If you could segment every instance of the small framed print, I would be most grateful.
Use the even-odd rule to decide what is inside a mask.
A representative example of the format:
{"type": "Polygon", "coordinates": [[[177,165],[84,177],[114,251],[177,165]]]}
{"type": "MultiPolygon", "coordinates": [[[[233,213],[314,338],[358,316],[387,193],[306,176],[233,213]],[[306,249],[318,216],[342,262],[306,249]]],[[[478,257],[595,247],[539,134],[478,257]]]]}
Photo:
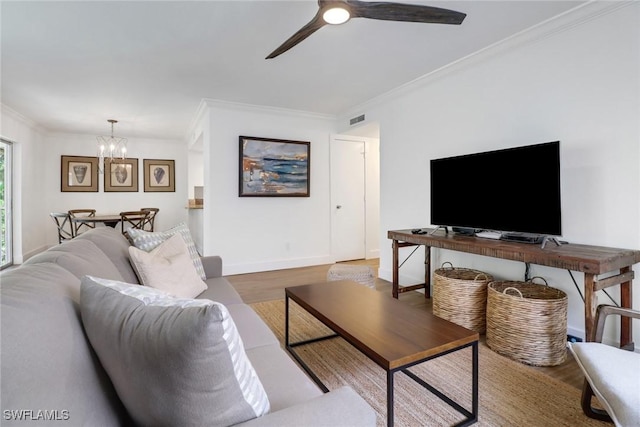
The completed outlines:
{"type": "Polygon", "coordinates": [[[104,192],[138,192],[138,159],[133,158],[119,159],[111,159],[105,158],[104,163],[104,192]]]}
{"type": "Polygon", "coordinates": [[[61,192],[98,192],[98,157],[93,157],[73,156],[61,155],[61,192]]]}
{"type": "Polygon", "coordinates": [[[144,177],[144,192],[175,192],[175,160],[143,159],[144,177]]]}

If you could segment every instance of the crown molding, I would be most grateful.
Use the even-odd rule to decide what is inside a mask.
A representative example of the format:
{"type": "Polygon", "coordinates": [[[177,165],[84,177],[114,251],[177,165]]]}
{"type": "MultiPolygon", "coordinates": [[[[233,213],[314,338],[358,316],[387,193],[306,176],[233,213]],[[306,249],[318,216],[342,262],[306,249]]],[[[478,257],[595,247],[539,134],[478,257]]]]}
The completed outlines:
{"type": "Polygon", "coordinates": [[[207,102],[206,104],[205,99],[201,99],[194,115],[188,127],[184,138],[190,148],[194,145],[200,135],[201,131],[202,131],[199,126],[206,113],[208,109],[207,102]]]}
{"type": "Polygon", "coordinates": [[[213,99],[203,99],[203,103],[209,108],[217,108],[226,110],[230,110],[268,114],[279,115],[291,117],[292,116],[320,120],[336,121],[337,115],[319,113],[300,110],[289,109],[277,107],[242,103],[213,99]]]}
{"type": "Polygon", "coordinates": [[[247,113],[252,113],[276,115],[302,118],[335,122],[338,116],[331,115],[291,109],[260,105],[242,103],[216,99],[202,98],[185,135],[185,139],[190,147],[194,145],[201,132],[199,125],[211,109],[217,109],[231,111],[237,111],[247,113]]]}
{"type": "MultiPolygon", "coordinates": [[[[49,130],[29,118],[14,110],[8,106],[4,104],[0,104],[2,115],[6,115],[30,128],[42,134],[48,134],[49,130]]],[[[0,125],[1,128],[1,122],[0,125]]]]}
{"type": "Polygon", "coordinates": [[[614,1],[606,0],[591,0],[553,17],[479,50],[430,72],[387,92],[348,109],[338,115],[340,121],[355,114],[361,114],[374,107],[411,93],[418,89],[428,85],[448,74],[468,68],[495,56],[504,54],[529,44],[535,43],[577,27],[623,8],[640,3],[635,0],[614,1]]]}

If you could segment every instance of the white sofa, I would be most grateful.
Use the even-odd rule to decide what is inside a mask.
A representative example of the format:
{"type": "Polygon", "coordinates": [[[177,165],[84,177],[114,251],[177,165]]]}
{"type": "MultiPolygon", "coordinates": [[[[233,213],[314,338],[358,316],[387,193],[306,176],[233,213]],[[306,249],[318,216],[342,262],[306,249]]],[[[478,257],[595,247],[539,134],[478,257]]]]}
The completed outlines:
{"type": "MultiPolygon", "coordinates": [[[[129,260],[128,242],[118,230],[105,227],[87,232],[72,240],[65,242],[31,258],[19,267],[0,274],[1,310],[1,388],[2,426],[58,424],[64,419],[65,425],[84,426],[107,426],[132,425],[132,420],[87,337],[79,309],[81,279],[87,275],[130,283],[139,283],[129,260]]],[[[240,296],[222,275],[222,260],[218,257],[202,257],[208,289],[197,298],[214,300],[226,306],[240,334],[246,353],[268,397],[270,413],[243,423],[248,426],[374,426],[377,416],[370,406],[350,388],[346,387],[324,394],[289,357],[271,331],[255,312],[241,300],[240,296]]],[[[181,396],[169,396],[163,404],[175,405],[181,396]]],[[[186,418],[181,425],[192,425],[186,418]]]]}

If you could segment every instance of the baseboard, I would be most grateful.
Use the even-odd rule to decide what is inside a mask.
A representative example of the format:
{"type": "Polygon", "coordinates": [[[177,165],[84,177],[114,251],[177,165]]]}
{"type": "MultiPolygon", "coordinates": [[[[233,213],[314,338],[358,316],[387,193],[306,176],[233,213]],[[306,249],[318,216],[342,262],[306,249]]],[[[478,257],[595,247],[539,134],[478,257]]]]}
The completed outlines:
{"type": "Polygon", "coordinates": [[[265,262],[253,263],[223,264],[223,275],[233,275],[269,271],[312,266],[328,264],[333,264],[332,256],[328,255],[316,257],[289,259],[265,262]]]}
{"type": "Polygon", "coordinates": [[[371,250],[367,252],[366,258],[367,260],[371,259],[375,259],[380,257],[380,250],[378,249],[374,250],[371,250]]]}

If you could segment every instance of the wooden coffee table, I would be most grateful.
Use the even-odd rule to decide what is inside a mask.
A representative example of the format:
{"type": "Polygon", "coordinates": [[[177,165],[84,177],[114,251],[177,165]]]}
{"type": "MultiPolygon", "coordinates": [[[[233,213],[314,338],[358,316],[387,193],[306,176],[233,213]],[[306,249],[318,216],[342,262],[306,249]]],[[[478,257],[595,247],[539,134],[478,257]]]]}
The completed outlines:
{"type": "Polygon", "coordinates": [[[409,306],[401,301],[352,281],[337,281],[285,288],[285,347],[325,393],[329,391],[295,351],[295,347],[340,336],[387,372],[387,425],[392,427],[394,420],[394,373],[401,371],[441,399],[466,417],[458,426],[464,426],[476,423],[478,414],[478,333],[437,317],[421,308],[409,306]],[[408,370],[410,367],[470,346],[472,347],[472,398],[470,411],[408,370]],[[332,330],[335,334],[293,343],[289,343],[289,307],[291,299],[332,330]]]}

